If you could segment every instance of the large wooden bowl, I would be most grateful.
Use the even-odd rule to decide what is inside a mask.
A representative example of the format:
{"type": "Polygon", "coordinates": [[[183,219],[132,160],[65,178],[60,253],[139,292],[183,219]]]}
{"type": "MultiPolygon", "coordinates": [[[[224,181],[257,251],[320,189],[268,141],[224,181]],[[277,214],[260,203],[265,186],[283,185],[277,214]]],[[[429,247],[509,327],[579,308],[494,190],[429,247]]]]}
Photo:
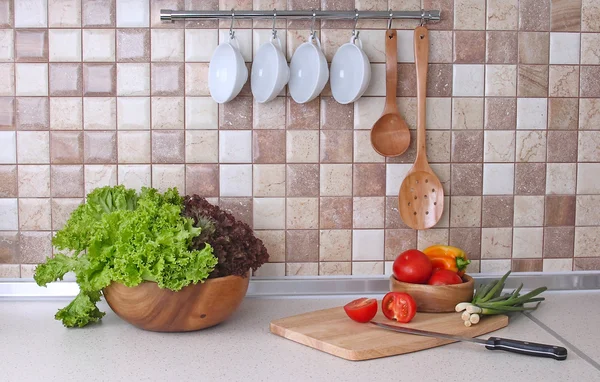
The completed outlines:
{"type": "Polygon", "coordinates": [[[394,292],[402,292],[410,294],[416,302],[418,312],[429,312],[433,313],[442,312],[454,312],[457,304],[461,302],[469,302],[472,300],[474,291],[474,282],[473,278],[465,274],[463,278],[464,283],[451,285],[439,285],[435,286],[424,284],[415,284],[398,281],[393,275],[390,278],[390,290],[394,292]]]}
{"type": "Polygon", "coordinates": [[[250,277],[228,276],[208,280],[203,283],[187,286],[176,292],[166,289],[160,289],[155,282],[145,282],[135,287],[128,287],[118,283],[113,283],[103,290],[105,299],[114,312],[124,320],[142,329],[161,332],[182,332],[199,330],[219,324],[231,316],[241,303],[247,291],[250,277]]]}

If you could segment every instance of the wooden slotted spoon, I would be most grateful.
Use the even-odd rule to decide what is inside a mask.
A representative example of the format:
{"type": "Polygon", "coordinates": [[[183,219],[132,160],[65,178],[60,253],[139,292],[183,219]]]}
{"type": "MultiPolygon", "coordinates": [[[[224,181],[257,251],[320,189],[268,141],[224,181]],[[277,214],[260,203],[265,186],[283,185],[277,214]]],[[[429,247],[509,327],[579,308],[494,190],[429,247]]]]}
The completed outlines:
{"type": "Polygon", "coordinates": [[[444,193],[442,185],[439,179],[432,170],[427,160],[426,147],[426,130],[425,126],[426,116],[426,81],[428,65],[428,51],[429,47],[428,36],[428,30],[424,27],[420,26],[415,29],[414,38],[415,61],[417,80],[417,154],[415,162],[403,181],[399,193],[399,209],[402,220],[411,228],[419,230],[430,228],[436,224],[440,219],[443,211],[444,193]]]}

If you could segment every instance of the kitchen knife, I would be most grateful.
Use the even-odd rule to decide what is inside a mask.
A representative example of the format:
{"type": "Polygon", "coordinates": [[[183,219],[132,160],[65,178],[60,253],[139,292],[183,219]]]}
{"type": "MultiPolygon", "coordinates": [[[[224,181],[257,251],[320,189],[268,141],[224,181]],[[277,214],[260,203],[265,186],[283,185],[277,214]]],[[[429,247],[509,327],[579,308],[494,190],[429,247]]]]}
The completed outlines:
{"type": "Polygon", "coordinates": [[[402,333],[409,334],[440,338],[456,341],[465,341],[483,345],[490,350],[502,350],[510,352],[533,356],[551,358],[558,360],[565,360],[567,357],[567,349],[563,347],[529,342],[503,338],[495,337],[491,337],[486,340],[446,334],[391,325],[370,321],[370,323],[384,329],[402,333]]]}

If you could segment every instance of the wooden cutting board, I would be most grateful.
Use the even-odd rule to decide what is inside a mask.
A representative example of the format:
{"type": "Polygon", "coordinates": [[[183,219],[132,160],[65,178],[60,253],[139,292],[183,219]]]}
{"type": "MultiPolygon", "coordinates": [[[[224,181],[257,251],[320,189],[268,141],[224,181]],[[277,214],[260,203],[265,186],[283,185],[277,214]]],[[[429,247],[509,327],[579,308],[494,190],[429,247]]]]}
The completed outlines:
{"type": "MultiPolygon", "coordinates": [[[[372,359],[414,352],[451,343],[456,341],[393,332],[368,324],[356,323],[347,317],[342,307],[337,307],[275,320],[270,323],[270,331],[275,334],[299,343],[345,359],[356,361],[372,359]]],[[[402,324],[386,319],[380,310],[373,321],[395,325],[469,337],[476,337],[499,329],[508,325],[508,316],[502,315],[483,317],[479,323],[469,328],[465,327],[459,313],[418,313],[410,323],[402,324]]]]}

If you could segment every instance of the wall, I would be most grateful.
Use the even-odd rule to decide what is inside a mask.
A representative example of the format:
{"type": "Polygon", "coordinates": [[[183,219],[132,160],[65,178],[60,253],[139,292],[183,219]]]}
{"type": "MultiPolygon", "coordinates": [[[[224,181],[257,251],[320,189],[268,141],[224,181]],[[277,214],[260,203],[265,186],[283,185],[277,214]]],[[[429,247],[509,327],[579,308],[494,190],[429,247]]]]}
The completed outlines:
{"type": "MultiPolygon", "coordinates": [[[[104,185],[178,187],[181,192],[203,194],[251,224],[270,249],[272,262],[259,269],[259,275],[307,275],[384,274],[400,250],[445,242],[465,248],[473,260],[471,272],[600,270],[600,2],[589,0],[424,0],[424,8],[442,10],[443,21],[431,24],[427,117],[429,158],[447,193],[444,216],[436,228],[416,233],[402,224],[397,209],[397,191],[415,155],[414,145],[401,157],[386,160],[371,149],[368,130],[382,111],[384,100],[384,20],[360,20],[362,44],[372,63],[373,78],[365,97],[353,105],[337,105],[327,89],[313,102],[300,106],[284,95],[267,104],[254,104],[248,84],[233,102],[217,106],[209,96],[206,79],[211,52],[228,31],[230,21],[159,22],[160,8],[185,9],[273,9],[421,9],[419,0],[305,0],[274,1],[20,0],[0,2],[0,277],[30,277],[35,265],[51,254],[51,237],[91,188],[104,185]]],[[[398,106],[413,130],[417,108],[411,33],[417,21],[394,21],[399,37],[398,106]]],[[[245,59],[250,67],[253,51],[269,37],[271,21],[236,21],[237,34],[245,59]]],[[[337,47],[349,40],[352,21],[327,21],[317,25],[326,55],[330,61],[337,47]]],[[[310,21],[277,21],[288,56],[307,38],[310,21]]]]}

